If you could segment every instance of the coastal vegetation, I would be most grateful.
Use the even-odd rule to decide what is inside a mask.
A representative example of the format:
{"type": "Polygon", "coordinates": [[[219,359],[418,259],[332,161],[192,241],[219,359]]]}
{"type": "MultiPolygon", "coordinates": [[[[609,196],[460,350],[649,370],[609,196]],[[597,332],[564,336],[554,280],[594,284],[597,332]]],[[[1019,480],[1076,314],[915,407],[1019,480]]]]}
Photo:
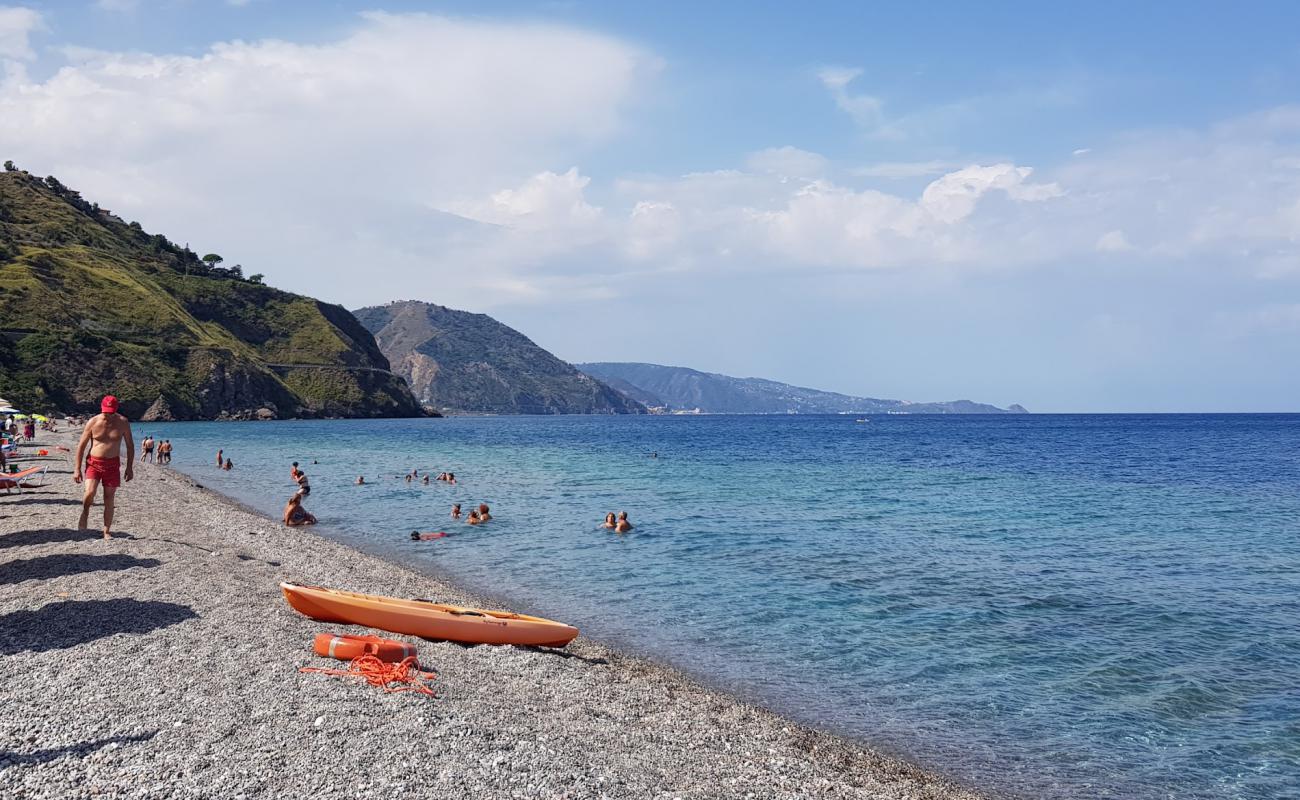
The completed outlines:
{"type": "Polygon", "coordinates": [[[403,381],[392,373],[369,332],[344,308],[263,285],[261,275],[244,276],[242,266],[223,267],[224,258],[214,252],[202,256],[88,201],[52,176],[41,179],[7,162],[0,179],[0,371],[7,398],[20,405],[80,412],[94,411],[103,392],[114,391],[128,416],[167,419],[206,419],[224,417],[367,416],[414,416],[422,412],[403,381]]]}

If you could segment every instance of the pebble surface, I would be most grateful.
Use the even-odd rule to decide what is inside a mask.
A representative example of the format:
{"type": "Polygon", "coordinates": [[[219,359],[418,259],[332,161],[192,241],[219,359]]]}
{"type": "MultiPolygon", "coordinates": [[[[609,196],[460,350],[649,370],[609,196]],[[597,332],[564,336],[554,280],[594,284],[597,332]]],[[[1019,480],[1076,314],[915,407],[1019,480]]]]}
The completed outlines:
{"type": "MultiPolygon", "coordinates": [[[[76,531],[81,489],[71,481],[69,461],[51,457],[47,485],[0,498],[0,798],[347,798],[394,797],[561,798],[850,798],[974,800],[978,795],[912,765],[829,734],[814,731],[700,685],[669,669],[580,637],[564,651],[462,646],[389,635],[417,644],[423,667],[436,671],[436,697],[381,691],[363,683],[300,672],[302,666],[343,666],[312,654],[310,640],[320,631],[364,633],[365,629],[314,622],[289,609],[277,586],[285,581],[488,607],[495,605],[449,584],[255,514],[163,467],[137,463],[134,480],[119,490],[114,539],[100,539],[101,508],[92,509],[90,531],[76,531]]],[[[44,434],[39,447],[76,446],[69,434],[44,434]]]]}

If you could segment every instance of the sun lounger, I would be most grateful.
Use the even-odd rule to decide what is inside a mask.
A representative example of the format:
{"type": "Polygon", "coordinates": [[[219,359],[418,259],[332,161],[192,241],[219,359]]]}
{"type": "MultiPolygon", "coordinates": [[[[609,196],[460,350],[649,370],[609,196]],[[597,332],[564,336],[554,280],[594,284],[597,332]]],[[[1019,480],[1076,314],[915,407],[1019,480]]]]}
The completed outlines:
{"type": "Polygon", "coordinates": [[[16,473],[6,473],[0,474],[0,488],[5,489],[7,494],[11,489],[17,489],[21,495],[22,486],[41,486],[49,465],[44,465],[28,468],[16,473]]]}

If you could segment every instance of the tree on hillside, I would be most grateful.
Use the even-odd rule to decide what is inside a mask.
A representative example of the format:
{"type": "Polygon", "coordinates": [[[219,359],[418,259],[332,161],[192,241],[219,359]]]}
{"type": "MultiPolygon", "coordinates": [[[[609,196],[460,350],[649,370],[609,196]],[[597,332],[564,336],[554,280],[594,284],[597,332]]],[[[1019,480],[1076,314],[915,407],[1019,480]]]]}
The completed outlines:
{"type": "Polygon", "coordinates": [[[257,273],[249,276],[248,279],[249,282],[254,284],[263,285],[264,283],[264,274],[257,273]]]}
{"type": "Polygon", "coordinates": [[[5,171],[12,172],[17,170],[17,168],[12,160],[6,160],[3,165],[5,171]]]}
{"type": "Polygon", "coordinates": [[[225,260],[219,255],[215,253],[210,253],[203,256],[201,259],[209,268],[215,267],[225,260]]]}

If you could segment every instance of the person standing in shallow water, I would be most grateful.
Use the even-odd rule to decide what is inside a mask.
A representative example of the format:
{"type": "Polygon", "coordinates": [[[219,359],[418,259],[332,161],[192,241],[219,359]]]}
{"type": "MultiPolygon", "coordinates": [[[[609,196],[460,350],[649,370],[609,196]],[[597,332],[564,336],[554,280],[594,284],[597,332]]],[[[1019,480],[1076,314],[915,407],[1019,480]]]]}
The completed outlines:
{"type": "Polygon", "coordinates": [[[85,490],[78,528],[84,530],[88,528],[88,517],[99,487],[103,485],[103,539],[110,539],[115,506],[115,494],[123,479],[132,481],[135,450],[129,423],[126,418],[117,413],[118,401],[113,395],[106,395],[101,402],[101,413],[87,422],[77,446],[73,479],[75,483],[82,484],[84,467],[85,490]],[[123,444],[126,448],[127,462],[124,477],[120,471],[120,460],[123,444]]]}
{"type": "Polygon", "coordinates": [[[218,468],[222,468],[224,466],[223,453],[223,449],[218,449],[216,457],[216,464],[218,468]]]}

